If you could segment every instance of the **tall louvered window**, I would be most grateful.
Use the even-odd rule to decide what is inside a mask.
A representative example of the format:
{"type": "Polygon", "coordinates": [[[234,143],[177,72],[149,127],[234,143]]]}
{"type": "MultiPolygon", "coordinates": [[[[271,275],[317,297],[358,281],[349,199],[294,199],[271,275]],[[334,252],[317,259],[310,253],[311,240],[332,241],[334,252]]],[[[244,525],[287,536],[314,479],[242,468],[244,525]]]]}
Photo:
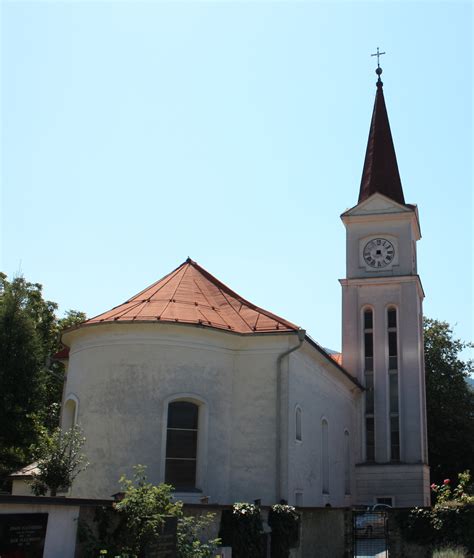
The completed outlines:
{"type": "Polygon", "coordinates": [[[366,450],[366,461],[375,461],[375,424],[374,401],[374,362],[373,339],[373,313],[371,309],[365,309],[363,314],[364,326],[364,369],[365,385],[366,389],[365,394],[365,428],[366,450]]]}
{"type": "Polygon", "coordinates": [[[194,403],[187,401],[176,401],[169,404],[168,409],[166,451],[165,482],[172,485],[178,490],[187,490],[194,489],[196,485],[196,472],[198,428],[199,406],[194,403]]]}
{"type": "Polygon", "coordinates": [[[391,461],[400,461],[400,439],[399,416],[399,409],[398,352],[397,312],[396,308],[389,308],[387,311],[387,324],[388,328],[387,332],[388,354],[389,393],[390,429],[390,443],[391,461]]]}

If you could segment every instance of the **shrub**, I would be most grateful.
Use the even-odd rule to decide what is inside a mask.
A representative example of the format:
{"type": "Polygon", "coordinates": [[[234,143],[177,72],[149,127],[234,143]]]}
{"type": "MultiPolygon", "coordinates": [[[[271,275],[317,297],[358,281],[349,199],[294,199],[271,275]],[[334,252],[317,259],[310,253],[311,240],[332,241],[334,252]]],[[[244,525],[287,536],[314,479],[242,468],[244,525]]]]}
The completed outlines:
{"type": "Polygon", "coordinates": [[[268,518],[268,523],[272,530],[271,537],[271,552],[272,558],[288,558],[290,550],[290,548],[297,546],[299,538],[299,516],[294,507],[288,505],[276,504],[271,507],[268,518]]]}
{"type": "Polygon", "coordinates": [[[172,495],[173,487],[164,483],[156,486],[146,481],[145,467],[139,465],[134,468],[133,481],[123,476],[120,480],[122,490],[121,499],[113,504],[113,508],[97,508],[94,519],[97,534],[84,522],[79,523],[78,536],[86,556],[95,556],[102,555],[123,558],[132,558],[146,556],[153,544],[160,536],[166,517],[177,517],[177,558],[213,558],[220,539],[206,540],[203,531],[215,519],[213,514],[195,517],[183,515],[182,502],[173,500],[172,495]]]}
{"type": "Polygon", "coordinates": [[[232,552],[233,558],[260,558],[262,555],[262,539],[263,531],[259,505],[245,503],[235,503],[232,508],[231,531],[231,536],[232,552]]]}
{"type": "Polygon", "coordinates": [[[455,488],[451,488],[451,480],[446,478],[441,485],[432,484],[431,488],[436,498],[436,504],[430,509],[414,508],[409,515],[406,525],[406,535],[408,539],[419,544],[451,545],[456,544],[464,545],[470,553],[474,552],[474,497],[470,493],[472,489],[469,470],[458,475],[458,482],[455,488]]]}

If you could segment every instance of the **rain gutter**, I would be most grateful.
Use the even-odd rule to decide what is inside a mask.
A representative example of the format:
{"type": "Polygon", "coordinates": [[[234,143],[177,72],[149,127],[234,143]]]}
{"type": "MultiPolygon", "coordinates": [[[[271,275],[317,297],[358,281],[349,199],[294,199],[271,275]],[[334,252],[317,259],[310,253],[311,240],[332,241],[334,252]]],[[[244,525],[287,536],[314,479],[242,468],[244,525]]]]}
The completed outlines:
{"type": "Polygon", "coordinates": [[[282,476],[281,472],[282,468],[283,453],[282,434],[282,390],[281,386],[282,382],[282,365],[283,359],[301,347],[306,336],[306,331],[302,329],[297,330],[298,340],[298,344],[285,351],[278,356],[277,361],[276,395],[276,474],[275,485],[276,503],[279,503],[283,497],[282,480],[282,476]]]}

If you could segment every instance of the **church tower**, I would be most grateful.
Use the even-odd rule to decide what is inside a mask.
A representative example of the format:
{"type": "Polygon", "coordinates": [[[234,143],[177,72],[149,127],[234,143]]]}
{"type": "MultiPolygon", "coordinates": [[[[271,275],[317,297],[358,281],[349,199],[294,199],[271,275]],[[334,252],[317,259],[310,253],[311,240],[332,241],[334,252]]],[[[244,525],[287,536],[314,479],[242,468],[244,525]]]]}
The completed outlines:
{"type": "Polygon", "coordinates": [[[356,459],[357,504],[388,503],[397,507],[429,504],[429,469],[427,463],[427,445],[422,311],[423,289],[417,270],[416,243],[421,237],[417,206],[405,203],[385,102],[381,77],[382,70],[379,65],[376,71],[378,77],[375,100],[357,205],[343,213],[341,218],[346,228],[346,278],[341,280],[343,317],[342,346],[343,366],[365,386],[365,392],[360,400],[358,449],[356,459]]]}

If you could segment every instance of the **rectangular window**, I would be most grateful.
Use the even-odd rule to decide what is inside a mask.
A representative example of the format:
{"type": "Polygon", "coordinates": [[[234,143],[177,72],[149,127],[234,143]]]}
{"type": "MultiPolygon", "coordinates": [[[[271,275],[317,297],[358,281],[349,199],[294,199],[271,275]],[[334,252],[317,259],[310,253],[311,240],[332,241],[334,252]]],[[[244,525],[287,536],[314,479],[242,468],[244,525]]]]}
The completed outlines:
{"type": "Polygon", "coordinates": [[[389,356],[397,356],[397,332],[395,331],[389,331],[388,336],[389,352],[389,356]]]}
{"type": "Polygon", "coordinates": [[[364,328],[365,330],[374,328],[373,327],[373,316],[371,311],[369,310],[368,310],[364,312],[364,328]]]}
{"type": "Polygon", "coordinates": [[[373,357],[373,334],[370,332],[366,332],[364,336],[365,340],[365,356],[366,358],[371,357],[373,357]]]}
{"type": "Polygon", "coordinates": [[[396,328],[397,326],[397,315],[396,310],[392,308],[388,310],[387,315],[388,324],[388,328],[396,328]]]}
{"type": "Polygon", "coordinates": [[[366,386],[366,407],[365,411],[368,416],[374,414],[374,386],[373,377],[374,379],[373,373],[366,373],[365,377],[366,383],[365,388],[366,386]]]}
{"type": "Polygon", "coordinates": [[[396,415],[399,411],[398,400],[398,373],[389,373],[389,382],[390,404],[390,413],[395,413],[396,415]]]}
{"type": "Polygon", "coordinates": [[[391,443],[391,461],[400,461],[400,453],[399,430],[399,419],[398,415],[390,418],[391,443]]]}

